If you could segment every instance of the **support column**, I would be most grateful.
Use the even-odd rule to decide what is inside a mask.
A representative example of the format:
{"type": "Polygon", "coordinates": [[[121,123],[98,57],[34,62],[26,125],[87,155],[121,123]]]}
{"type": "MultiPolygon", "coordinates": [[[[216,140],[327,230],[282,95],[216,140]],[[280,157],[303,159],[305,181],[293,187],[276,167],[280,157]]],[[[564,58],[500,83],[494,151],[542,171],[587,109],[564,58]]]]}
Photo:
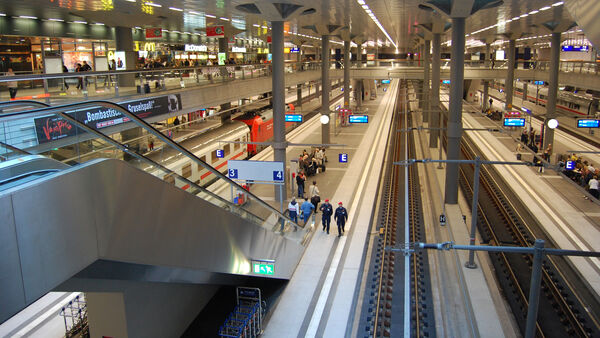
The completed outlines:
{"type": "MultiPolygon", "coordinates": [[[[322,77],[321,81],[322,85],[322,93],[321,97],[322,99],[321,114],[324,115],[330,116],[329,105],[330,107],[329,98],[330,90],[331,86],[329,78],[329,59],[330,55],[329,42],[329,35],[322,35],[322,77]]],[[[326,144],[330,143],[330,127],[331,121],[326,124],[322,124],[322,143],[326,144]]]]}
{"type": "Polygon", "coordinates": [[[524,81],[523,82],[523,87],[522,100],[526,101],[527,100],[528,90],[528,82],[524,81]]]}
{"type": "MultiPolygon", "coordinates": [[[[489,99],[489,80],[484,80],[483,87],[483,96],[482,109],[484,112],[487,111],[487,106],[489,99]]],[[[486,43],[486,54],[484,62],[486,65],[490,64],[491,60],[491,45],[488,43],[486,43]]]]}
{"type": "MultiPolygon", "coordinates": [[[[458,160],[460,153],[460,144],[462,133],[462,107],[464,80],[464,61],[465,39],[465,18],[452,18],[452,41],[450,85],[450,99],[448,116],[447,135],[447,159],[452,160],[458,160]]],[[[445,193],[445,203],[452,204],[457,204],[458,200],[458,163],[447,163],[445,193]]]]}
{"type": "MultiPolygon", "coordinates": [[[[442,127],[441,118],[439,99],[440,85],[440,71],[441,57],[440,53],[441,41],[441,33],[434,33],[432,43],[432,77],[431,84],[432,88],[431,97],[431,127],[442,127]]],[[[440,134],[440,130],[431,130],[429,144],[430,148],[434,148],[438,146],[438,139],[440,134]]]]}
{"type": "Polygon", "coordinates": [[[302,110],[302,83],[298,84],[297,85],[297,94],[296,109],[300,111],[302,110]]]}
{"type": "MultiPolygon", "coordinates": [[[[272,100],[273,104],[274,155],[274,161],[286,163],[286,149],[287,145],[285,135],[285,96],[284,73],[284,35],[283,31],[284,21],[272,21],[272,90],[273,96],[272,100]]],[[[275,186],[275,200],[278,201],[281,199],[286,201],[287,189],[279,189],[279,186],[275,186]],[[280,196],[280,192],[284,195],[280,196]]]]}
{"type": "Polygon", "coordinates": [[[431,99],[429,94],[430,90],[430,65],[429,60],[430,56],[429,53],[431,46],[431,40],[425,40],[425,44],[423,50],[423,56],[424,78],[423,94],[424,100],[423,110],[427,111],[423,115],[423,122],[427,122],[431,121],[431,99]]]}
{"type": "MultiPolygon", "coordinates": [[[[363,89],[363,84],[362,79],[356,79],[357,87],[355,91],[356,95],[357,107],[362,107],[363,89]]],[[[357,64],[358,68],[362,68],[361,60],[362,62],[362,51],[361,44],[357,44],[357,64]]]]}
{"type": "MultiPolygon", "coordinates": [[[[125,52],[125,58],[124,62],[126,66],[126,70],[136,70],[136,59],[137,61],[136,53],[133,49],[133,38],[132,29],[129,27],[115,27],[115,34],[116,50],[125,52]]],[[[118,83],[120,87],[135,87],[135,74],[119,74],[118,77],[118,83]]],[[[119,60],[115,60],[116,62],[119,60]]]]}
{"type": "Polygon", "coordinates": [[[542,151],[547,148],[548,144],[553,144],[554,138],[554,129],[548,128],[547,123],[550,119],[554,119],[556,116],[556,106],[558,87],[559,64],[561,32],[553,32],[551,38],[551,52],[548,87],[548,95],[546,107],[546,115],[544,123],[544,134],[543,145],[540,150],[542,151]]]}
{"type": "MultiPolygon", "coordinates": [[[[226,60],[228,60],[227,56],[228,48],[228,40],[226,37],[218,38],[219,53],[226,53],[226,60]]],[[[227,123],[231,122],[231,111],[229,111],[220,115],[221,119],[221,123],[227,123]]],[[[220,105],[221,110],[223,111],[231,109],[231,103],[227,102],[220,105]]],[[[220,73],[221,77],[226,78],[228,75],[226,68],[220,67],[220,73]]]]}
{"type": "Polygon", "coordinates": [[[508,55],[508,66],[507,75],[505,83],[505,110],[512,109],[512,105],[514,92],[514,79],[515,59],[516,41],[513,39],[509,40],[508,55]]]}
{"type": "Polygon", "coordinates": [[[344,107],[349,109],[350,105],[350,41],[344,41],[344,107]]]}

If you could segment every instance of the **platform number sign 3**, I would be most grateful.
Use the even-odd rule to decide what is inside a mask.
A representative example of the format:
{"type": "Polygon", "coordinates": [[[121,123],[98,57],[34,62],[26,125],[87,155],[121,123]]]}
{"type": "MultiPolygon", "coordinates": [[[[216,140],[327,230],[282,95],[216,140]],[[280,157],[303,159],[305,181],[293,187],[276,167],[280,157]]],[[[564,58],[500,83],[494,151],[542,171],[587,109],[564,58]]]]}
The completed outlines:
{"type": "Polygon", "coordinates": [[[238,178],[238,170],[236,169],[229,169],[228,172],[228,176],[230,179],[234,179],[238,178]]]}
{"type": "Polygon", "coordinates": [[[284,177],[283,172],[281,171],[273,171],[273,180],[276,181],[283,181],[284,177]]]}
{"type": "Polygon", "coordinates": [[[221,149],[217,149],[216,152],[216,157],[219,158],[224,158],[224,150],[221,149]]]}

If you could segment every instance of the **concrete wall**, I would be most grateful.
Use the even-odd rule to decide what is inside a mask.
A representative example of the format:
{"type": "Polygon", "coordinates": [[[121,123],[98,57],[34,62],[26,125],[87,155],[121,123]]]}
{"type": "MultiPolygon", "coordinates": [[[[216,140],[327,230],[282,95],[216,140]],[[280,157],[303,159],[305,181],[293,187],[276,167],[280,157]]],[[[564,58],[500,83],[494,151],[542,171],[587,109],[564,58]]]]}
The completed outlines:
{"type": "Polygon", "coordinates": [[[95,289],[105,289],[109,292],[86,292],[90,333],[92,338],[113,337],[142,338],[159,338],[180,337],[194,319],[215,294],[219,287],[214,285],[199,285],[168,283],[155,283],[131,281],[88,280],[89,284],[93,284],[95,289]],[[124,290],[121,292],[110,292],[111,290],[124,290]]]}

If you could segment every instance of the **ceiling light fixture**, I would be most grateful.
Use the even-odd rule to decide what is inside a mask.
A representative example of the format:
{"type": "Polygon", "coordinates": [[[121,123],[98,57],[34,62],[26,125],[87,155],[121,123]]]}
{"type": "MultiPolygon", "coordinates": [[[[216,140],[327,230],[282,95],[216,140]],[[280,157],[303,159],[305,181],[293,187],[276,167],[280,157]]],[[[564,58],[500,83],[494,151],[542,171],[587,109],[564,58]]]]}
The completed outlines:
{"type": "Polygon", "coordinates": [[[102,26],[106,25],[103,23],[98,22],[94,23],[94,25],[102,26]]]}
{"type": "Polygon", "coordinates": [[[208,14],[205,14],[205,17],[212,18],[216,18],[216,16],[208,14]]]}
{"type": "Polygon", "coordinates": [[[4,13],[0,13],[0,17],[4,17],[7,15],[4,13]]]}
{"type": "Polygon", "coordinates": [[[220,17],[220,20],[227,21],[229,21],[229,19],[224,17],[220,17]]]}
{"type": "Polygon", "coordinates": [[[135,0],[126,0],[124,1],[131,2],[135,3],[137,1],[135,0]]]}
{"type": "Polygon", "coordinates": [[[63,19],[51,18],[47,20],[49,21],[60,22],[64,22],[64,21],[63,19]]]}
{"type": "Polygon", "coordinates": [[[382,25],[377,18],[373,12],[365,2],[364,0],[357,0],[357,2],[370,17],[373,21],[378,27],[381,31],[396,49],[398,48],[397,44],[395,43],[382,25]]]}
{"type": "Polygon", "coordinates": [[[71,23],[83,24],[87,24],[87,22],[85,21],[74,21],[71,23]]]}
{"type": "Polygon", "coordinates": [[[169,7],[170,10],[182,12],[183,10],[184,9],[173,7],[169,7]]]}
{"type": "Polygon", "coordinates": [[[26,19],[32,19],[34,20],[39,19],[37,17],[33,16],[26,16],[23,15],[19,16],[19,18],[26,19]]]}
{"type": "Polygon", "coordinates": [[[162,5],[150,2],[145,2],[144,4],[149,6],[156,7],[162,7],[162,5]]]}

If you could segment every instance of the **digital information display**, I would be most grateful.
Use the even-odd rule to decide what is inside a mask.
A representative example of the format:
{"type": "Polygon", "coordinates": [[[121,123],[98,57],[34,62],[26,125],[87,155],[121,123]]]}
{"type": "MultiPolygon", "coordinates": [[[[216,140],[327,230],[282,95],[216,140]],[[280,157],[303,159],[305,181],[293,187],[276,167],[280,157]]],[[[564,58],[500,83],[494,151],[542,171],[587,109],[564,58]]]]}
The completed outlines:
{"type": "Polygon", "coordinates": [[[506,127],[524,127],[525,125],[525,118],[505,118],[503,124],[506,127]]]}
{"type": "Polygon", "coordinates": [[[349,115],[349,123],[368,123],[368,115],[349,115]]]}
{"type": "Polygon", "coordinates": [[[383,80],[380,82],[383,84],[390,84],[391,80],[387,79],[383,80]]]}
{"type": "Polygon", "coordinates": [[[537,85],[544,85],[544,81],[534,81],[534,84],[537,85]]]}
{"type": "Polygon", "coordinates": [[[565,169],[568,170],[574,170],[576,167],[576,162],[571,160],[565,162],[565,169]]]}
{"type": "Polygon", "coordinates": [[[563,52],[585,52],[589,51],[589,46],[582,46],[566,45],[568,46],[563,46],[561,47],[563,52]]]}
{"type": "Polygon", "coordinates": [[[285,114],[285,122],[303,122],[303,115],[301,114],[285,114]]]}
{"type": "Polygon", "coordinates": [[[599,128],[600,126],[600,120],[598,119],[581,119],[577,121],[577,127],[580,128],[599,128]]]}

